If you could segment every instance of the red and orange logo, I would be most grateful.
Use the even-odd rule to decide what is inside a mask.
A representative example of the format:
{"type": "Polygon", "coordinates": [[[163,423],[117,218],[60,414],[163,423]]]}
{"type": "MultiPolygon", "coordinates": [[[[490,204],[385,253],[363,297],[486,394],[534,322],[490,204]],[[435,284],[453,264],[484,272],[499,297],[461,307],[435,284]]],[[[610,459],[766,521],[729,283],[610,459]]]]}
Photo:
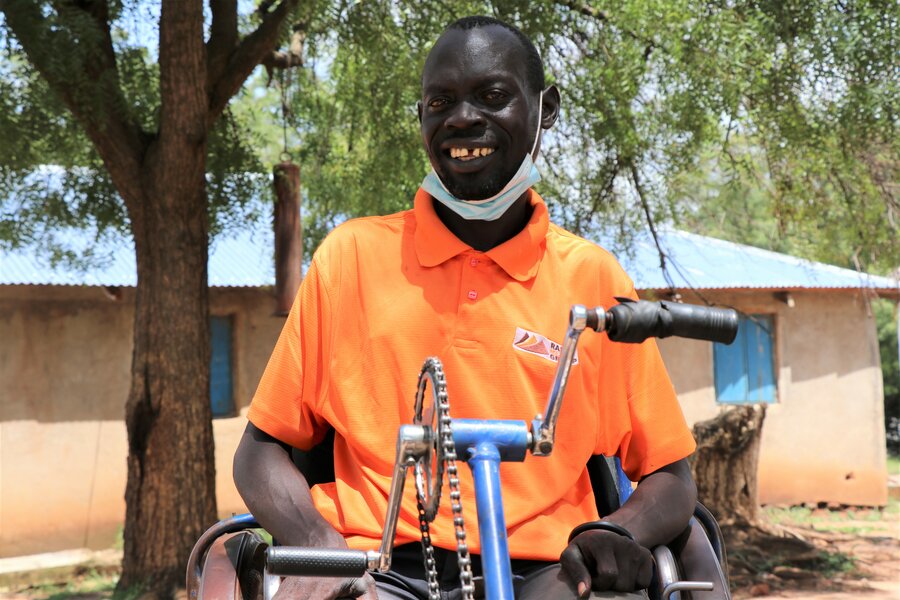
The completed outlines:
{"type": "MultiPolygon", "coordinates": [[[[561,348],[559,344],[551,340],[540,334],[517,327],[514,339],[513,346],[516,350],[539,356],[553,362],[559,362],[561,348]]],[[[576,351],[572,364],[578,364],[577,351],[576,351]]]]}

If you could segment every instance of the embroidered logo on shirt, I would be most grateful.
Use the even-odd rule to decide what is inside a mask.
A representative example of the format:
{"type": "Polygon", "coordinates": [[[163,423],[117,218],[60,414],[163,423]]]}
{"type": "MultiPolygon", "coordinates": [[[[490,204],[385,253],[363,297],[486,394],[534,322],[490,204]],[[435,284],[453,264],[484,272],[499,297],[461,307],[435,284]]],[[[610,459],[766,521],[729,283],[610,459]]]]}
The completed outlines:
{"type": "MultiPolygon", "coordinates": [[[[546,338],[545,336],[517,327],[513,343],[513,347],[517,350],[539,356],[555,363],[559,361],[561,349],[560,344],[546,338]]],[[[573,360],[573,364],[578,364],[577,349],[573,360]]]]}

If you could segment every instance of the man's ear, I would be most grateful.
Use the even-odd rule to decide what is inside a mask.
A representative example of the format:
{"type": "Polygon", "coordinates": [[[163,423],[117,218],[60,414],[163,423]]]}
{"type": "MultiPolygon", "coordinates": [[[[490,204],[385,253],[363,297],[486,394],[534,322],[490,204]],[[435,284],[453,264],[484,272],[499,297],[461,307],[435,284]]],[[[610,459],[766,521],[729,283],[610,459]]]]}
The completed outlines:
{"type": "Polygon", "coordinates": [[[544,129],[549,129],[554,125],[557,120],[559,115],[561,99],[559,91],[555,85],[551,85],[543,92],[542,99],[542,110],[541,127],[544,129]]]}
{"type": "Polygon", "coordinates": [[[417,106],[417,110],[418,118],[420,126],[422,125],[423,106],[421,101],[417,101],[416,106],[417,106]]]}

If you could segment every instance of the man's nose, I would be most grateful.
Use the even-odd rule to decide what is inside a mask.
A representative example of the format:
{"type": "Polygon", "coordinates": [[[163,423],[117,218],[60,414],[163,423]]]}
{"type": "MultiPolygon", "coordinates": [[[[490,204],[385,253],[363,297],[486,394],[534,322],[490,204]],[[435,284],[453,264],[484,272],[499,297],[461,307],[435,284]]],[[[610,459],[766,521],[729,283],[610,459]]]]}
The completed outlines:
{"type": "Polygon", "coordinates": [[[453,129],[465,129],[485,124],[485,119],[481,111],[471,101],[465,100],[457,104],[448,116],[445,122],[445,127],[453,129]]]}

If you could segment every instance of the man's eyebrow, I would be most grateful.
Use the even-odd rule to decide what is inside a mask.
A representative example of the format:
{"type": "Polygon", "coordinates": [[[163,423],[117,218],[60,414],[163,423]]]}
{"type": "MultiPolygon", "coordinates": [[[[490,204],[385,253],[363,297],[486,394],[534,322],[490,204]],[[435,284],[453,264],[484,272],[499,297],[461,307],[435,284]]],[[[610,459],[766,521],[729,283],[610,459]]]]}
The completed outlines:
{"type": "MultiPolygon", "coordinates": [[[[505,74],[488,74],[477,79],[467,80],[467,87],[481,89],[496,86],[506,88],[512,88],[517,87],[515,77],[505,74]]],[[[443,81],[434,81],[423,85],[423,94],[428,94],[441,93],[449,91],[454,91],[459,86],[448,84],[443,81]]]]}
{"type": "Polygon", "coordinates": [[[433,82],[428,84],[423,84],[422,88],[423,94],[429,94],[440,93],[450,91],[450,86],[442,82],[433,82]]]}

